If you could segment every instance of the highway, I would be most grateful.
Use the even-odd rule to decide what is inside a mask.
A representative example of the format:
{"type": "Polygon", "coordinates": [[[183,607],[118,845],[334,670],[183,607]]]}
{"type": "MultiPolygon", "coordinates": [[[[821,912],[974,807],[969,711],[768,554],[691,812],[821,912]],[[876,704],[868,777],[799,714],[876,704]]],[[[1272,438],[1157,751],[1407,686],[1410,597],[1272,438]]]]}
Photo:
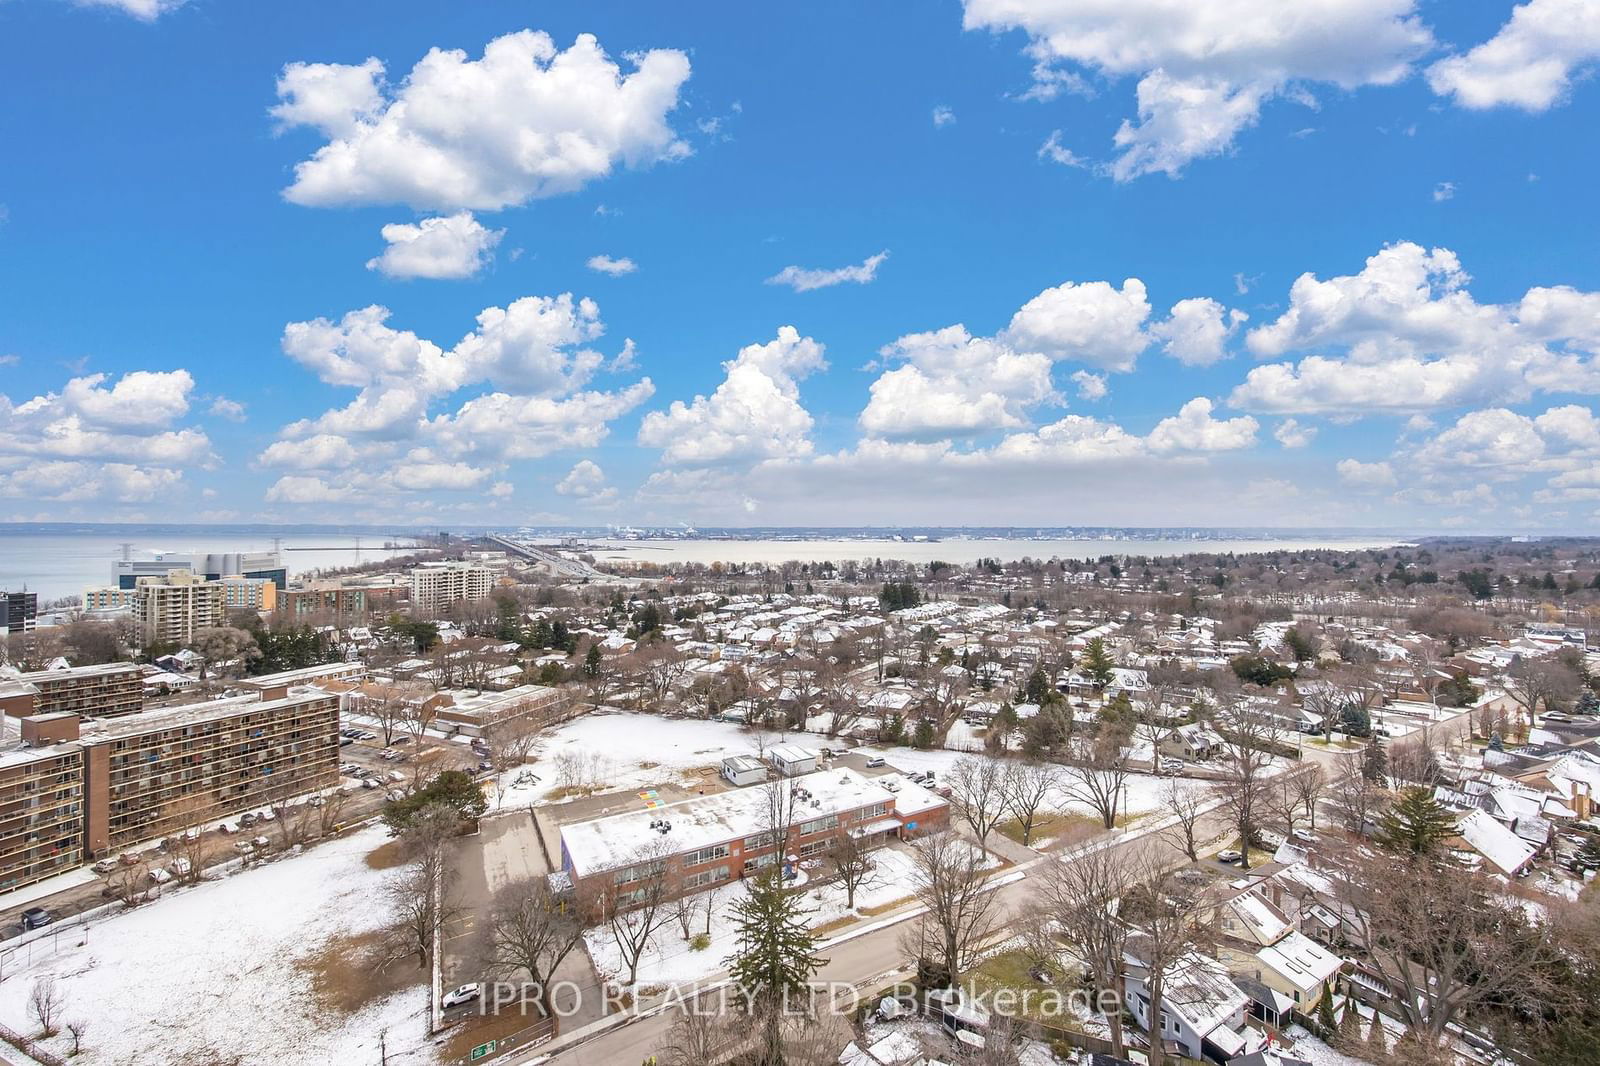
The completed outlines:
{"type": "Polygon", "coordinates": [[[551,566],[560,577],[576,580],[604,580],[609,576],[580,560],[568,558],[543,548],[496,534],[490,534],[487,539],[514,554],[531,561],[551,566]]]}

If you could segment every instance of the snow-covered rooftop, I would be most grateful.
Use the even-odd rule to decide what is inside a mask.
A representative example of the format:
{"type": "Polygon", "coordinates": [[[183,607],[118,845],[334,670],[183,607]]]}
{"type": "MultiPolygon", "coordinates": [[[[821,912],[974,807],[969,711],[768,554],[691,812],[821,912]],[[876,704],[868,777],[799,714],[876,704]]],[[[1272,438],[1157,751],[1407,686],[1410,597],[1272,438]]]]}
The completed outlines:
{"type": "MultiPolygon", "coordinates": [[[[673,854],[728,842],[767,830],[770,817],[769,786],[758,786],[693,798],[670,804],[567,825],[560,830],[565,861],[579,876],[628,864],[664,838],[673,854]],[[671,824],[665,833],[651,825],[671,824]]],[[[853,770],[841,768],[798,776],[781,784],[798,789],[792,815],[795,824],[880,803],[892,809],[896,796],[853,770]]]]}

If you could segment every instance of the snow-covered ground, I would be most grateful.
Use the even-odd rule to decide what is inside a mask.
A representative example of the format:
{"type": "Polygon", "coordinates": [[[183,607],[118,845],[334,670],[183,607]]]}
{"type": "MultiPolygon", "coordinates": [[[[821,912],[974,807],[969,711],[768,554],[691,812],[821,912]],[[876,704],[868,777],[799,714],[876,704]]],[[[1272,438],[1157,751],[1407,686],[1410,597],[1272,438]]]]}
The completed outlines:
{"type": "MultiPolygon", "coordinates": [[[[736,948],[736,937],[731,918],[733,906],[746,896],[745,882],[736,882],[720,889],[714,900],[710,947],[700,951],[692,951],[675,919],[659,932],[640,960],[638,984],[643,987],[698,980],[725,968],[724,961],[736,948]]],[[[912,859],[904,850],[885,848],[872,853],[877,866],[868,884],[861,885],[856,894],[856,913],[908,898],[912,893],[912,859]]],[[[597,928],[586,934],[590,955],[601,975],[625,984],[628,970],[609,931],[597,928]]],[[[849,915],[842,886],[835,884],[807,890],[805,903],[812,911],[812,927],[824,925],[849,915]]],[[[704,894],[694,897],[696,915],[691,926],[692,934],[705,931],[704,894]]]]}
{"type": "MultiPolygon", "coordinates": [[[[606,791],[654,785],[679,772],[708,766],[719,767],[725,756],[757,752],[756,736],[737,724],[695,719],[671,719],[649,714],[593,712],[561,725],[541,736],[530,755],[531,767],[508,772],[500,779],[502,807],[514,807],[545,801],[551,792],[570,784],[601,785],[606,791]]],[[[789,742],[809,744],[810,734],[789,734],[789,742]]]]}
{"type": "MultiPolygon", "coordinates": [[[[293,963],[338,935],[367,933],[383,925],[382,892],[395,872],[370,870],[364,857],[387,839],[384,829],[374,827],[289,857],[191,888],[168,892],[161,900],[92,924],[85,935],[77,927],[63,931],[57,953],[46,949],[49,938],[6,959],[0,989],[0,1021],[24,1034],[38,1031],[26,1007],[36,977],[54,974],[65,1003],[60,1018],[89,1020],[79,1061],[86,1066],[155,1066],[202,1061],[236,1061],[247,1066],[293,1066],[336,1062],[377,1062],[379,1034],[387,1029],[388,1061],[411,1066],[435,1062],[427,1037],[425,981],[348,1016],[330,1016],[315,1003],[306,978],[293,963]]],[[[71,1039],[64,1033],[45,1044],[65,1057],[71,1039]]]]}

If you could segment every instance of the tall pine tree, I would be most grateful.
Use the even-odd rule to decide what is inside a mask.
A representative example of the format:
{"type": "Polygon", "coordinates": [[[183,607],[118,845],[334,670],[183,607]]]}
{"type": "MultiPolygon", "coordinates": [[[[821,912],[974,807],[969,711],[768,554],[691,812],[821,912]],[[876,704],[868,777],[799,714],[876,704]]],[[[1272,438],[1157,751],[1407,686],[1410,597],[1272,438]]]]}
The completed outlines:
{"type": "Polygon", "coordinates": [[[809,981],[827,960],[816,955],[817,938],[810,928],[801,893],[784,884],[778,862],[747,883],[747,896],[732,907],[738,949],[725,960],[742,1003],[762,1028],[761,1066],[779,1066],[783,1061],[782,1023],[785,1013],[807,1004],[809,981]]]}
{"type": "Polygon", "coordinates": [[[1456,833],[1455,817],[1433,798],[1431,790],[1421,785],[1404,789],[1392,806],[1379,816],[1375,838],[1380,845],[1390,850],[1411,855],[1428,855],[1437,850],[1443,841],[1456,833]]]}

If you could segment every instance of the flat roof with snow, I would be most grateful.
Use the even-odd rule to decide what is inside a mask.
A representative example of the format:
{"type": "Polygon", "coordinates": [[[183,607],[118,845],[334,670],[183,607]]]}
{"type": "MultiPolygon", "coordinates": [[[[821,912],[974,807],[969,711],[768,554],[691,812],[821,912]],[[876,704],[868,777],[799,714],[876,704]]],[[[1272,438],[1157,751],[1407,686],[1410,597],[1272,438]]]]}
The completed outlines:
{"type": "MultiPolygon", "coordinates": [[[[766,831],[769,823],[769,798],[767,788],[755,787],[692,798],[655,808],[623,813],[563,826],[560,832],[565,863],[580,875],[626,865],[643,857],[641,853],[663,839],[674,854],[728,842],[766,831]],[[651,826],[662,822],[672,825],[665,834],[651,826]]],[[[896,796],[851,769],[831,769],[789,779],[776,786],[804,790],[794,806],[793,821],[797,825],[813,819],[879,804],[892,807],[896,796]]]]}

